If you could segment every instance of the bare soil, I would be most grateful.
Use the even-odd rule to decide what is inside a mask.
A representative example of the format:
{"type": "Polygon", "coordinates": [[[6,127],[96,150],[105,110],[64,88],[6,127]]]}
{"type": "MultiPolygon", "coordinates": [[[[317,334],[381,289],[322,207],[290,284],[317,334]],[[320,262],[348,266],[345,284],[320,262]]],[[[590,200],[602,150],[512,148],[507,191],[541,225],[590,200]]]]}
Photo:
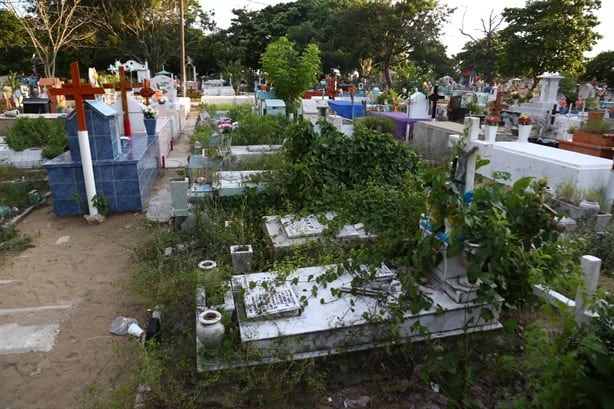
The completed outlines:
{"type": "Polygon", "coordinates": [[[136,337],[119,337],[109,333],[109,325],[118,316],[135,317],[143,324],[146,312],[129,298],[119,284],[132,273],[131,246],[138,244],[140,225],[145,216],[140,213],[113,214],[101,224],[90,225],[81,217],[55,217],[49,204],[30,213],[17,226],[22,233],[33,237],[33,247],[1,261],[0,269],[0,310],[72,304],[71,308],[0,315],[0,325],[15,322],[21,325],[36,325],[59,324],[60,328],[53,348],[48,352],[33,352],[0,356],[0,407],[13,409],[30,408],[80,408],[89,406],[88,401],[96,391],[119,381],[121,377],[116,366],[125,359],[119,356],[127,352],[121,345],[136,344],[136,337]]]}

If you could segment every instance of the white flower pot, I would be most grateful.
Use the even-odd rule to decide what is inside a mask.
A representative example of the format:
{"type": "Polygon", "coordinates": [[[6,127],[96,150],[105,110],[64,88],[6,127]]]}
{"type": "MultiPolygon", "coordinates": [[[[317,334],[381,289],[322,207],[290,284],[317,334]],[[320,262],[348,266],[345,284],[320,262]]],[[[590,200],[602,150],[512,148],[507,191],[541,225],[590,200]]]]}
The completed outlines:
{"type": "Polygon", "coordinates": [[[518,137],[517,141],[520,142],[528,142],[528,138],[530,134],[532,127],[532,125],[525,125],[519,124],[518,127],[518,137]]]}
{"type": "Polygon", "coordinates": [[[486,142],[494,142],[496,141],[496,137],[498,126],[489,125],[487,124],[484,129],[485,139],[486,142]]]}
{"type": "Polygon", "coordinates": [[[202,346],[208,349],[212,349],[218,347],[222,342],[224,337],[225,329],[224,325],[221,322],[222,315],[218,311],[212,310],[206,310],[199,314],[196,330],[197,339],[202,346]]]}

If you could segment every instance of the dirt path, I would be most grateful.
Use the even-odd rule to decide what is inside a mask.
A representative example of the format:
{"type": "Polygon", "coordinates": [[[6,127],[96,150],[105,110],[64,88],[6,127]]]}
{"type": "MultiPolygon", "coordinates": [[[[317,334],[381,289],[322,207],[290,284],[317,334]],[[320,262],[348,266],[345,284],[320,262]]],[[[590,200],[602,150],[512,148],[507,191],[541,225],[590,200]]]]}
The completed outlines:
{"type": "Polygon", "coordinates": [[[128,247],[138,237],[139,221],[145,217],[141,214],[124,214],[112,215],[102,224],[90,225],[81,217],[56,217],[52,212],[52,207],[48,205],[33,212],[18,225],[20,231],[34,237],[34,247],[8,259],[0,266],[0,309],[5,312],[14,309],[73,305],[67,308],[0,315],[0,325],[13,322],[22,326],[59,324],[55,345],[50,351],[0,355],[0,408],[61,408],[84,407],[79,401],[85,387],[99,381],[98,377],[114,353],[113,343],[131,342],[129,338],[116,337],[108,332],[109,325],[116,316],[121,315],[144,319],[146,313],[133,303],[116,284],[131,273],[131,256],[128,247]]]}

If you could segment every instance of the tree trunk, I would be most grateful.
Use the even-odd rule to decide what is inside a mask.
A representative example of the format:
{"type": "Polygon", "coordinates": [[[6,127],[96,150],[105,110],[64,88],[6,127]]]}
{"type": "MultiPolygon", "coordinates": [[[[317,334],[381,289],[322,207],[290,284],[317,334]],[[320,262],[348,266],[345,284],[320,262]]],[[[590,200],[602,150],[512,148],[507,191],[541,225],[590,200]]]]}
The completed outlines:
{"type": "Polygon", "coordinates": [[[391,89],[393,85],[390,72],[391,62],[391,56],[389,56],[385,59],[384,64],[384,74],[387,85],[391,89]]]}

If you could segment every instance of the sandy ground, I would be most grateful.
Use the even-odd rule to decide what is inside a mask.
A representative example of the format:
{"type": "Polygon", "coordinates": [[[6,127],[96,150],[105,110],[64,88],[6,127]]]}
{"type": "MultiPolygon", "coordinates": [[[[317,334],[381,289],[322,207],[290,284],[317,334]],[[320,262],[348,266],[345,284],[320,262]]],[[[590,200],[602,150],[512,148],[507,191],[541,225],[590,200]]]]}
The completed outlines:
{"type": "MultiPolygon", "coordinates": [[[[160,218],[170,217],[170,196],[168,180],[176,175],[176,169],[162,169],[152,188],[146,212],[112,214],[101,224],[91,225],[81,216],[55,217],[50,204],[34,210],[17,224],[19,231],[34,238],[34,247],[0,261],[0,327],[12,323],[22,326],[59,325],[55,342],[51,351],[10,354],[0,354],[0,409],[71,408],[97,407],[96,399],[106,400],[110,390],[129,389],[126,393],[130,396],[135,387],[127,381],[134,379],[134,366],[130,364],[130,354],[138,349],[138,339],[131,336],[120,337],[109,333],[109,325],[117,316],[135,317],[142,327],[146,328],[147,312],[128,296],[121,283],[133,273],[132,250],[144,237],[142,223],[148,218],[161,222],[160,218]],[[15,314],[15,309],[35,309],[31,311],[15,314]],[[64,308],[40,310],[47,306],[64,308]]],[[[188,135],[193,131],[198,111],[193,108],[185,128],[175,144],[175,149],[168,155],[167,166],[176,162],[176,167],[182,167],[189,152],[188,135]]]]}
{"type": "Polygon", "coordinates": [[[18,226],[19,230],[34,237],[34,247],[7,259],[0,266],[0,306],[2,310],[73,304],[70,308],[0,316],[0,325],[15,322],[21,325],[59,324],[55,346],[48,352],[34,352],[5,355],[0,355],[0,408],[73,408],[86,406],[81,401],[86,387],[101,382],[100,377],[115,352],[114,343],[134,342],[136,338],[118,337],[108,333],[109,324],[119,315],[135,317],[142,323],[147,314],[127,297],[117,284],[131,273],[131,258],[130,245],[138,238],[139,220],[145,219],[142,214],[124,214],[112,215],[102,224],[90,225],[81,217],[55,217],[49,204],[27,216],[18,226]]]}

